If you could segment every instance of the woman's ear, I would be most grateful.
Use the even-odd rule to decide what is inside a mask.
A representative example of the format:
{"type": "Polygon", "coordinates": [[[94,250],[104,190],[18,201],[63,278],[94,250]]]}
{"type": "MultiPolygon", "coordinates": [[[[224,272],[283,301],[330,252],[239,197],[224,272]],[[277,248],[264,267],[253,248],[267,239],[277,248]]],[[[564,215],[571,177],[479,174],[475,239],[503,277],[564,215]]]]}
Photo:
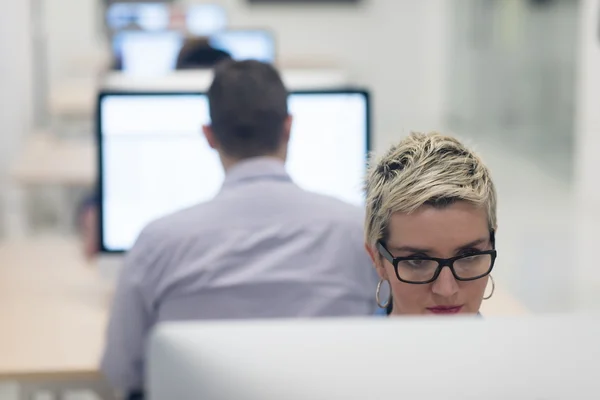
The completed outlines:
{"type": "Polygon", "coordinates": [[[383,260],[381,256],[375,247],[365,243],[365,248],[370,257],[377,272],[379,276],[382,280],[388,280],[387,272],[383,264],[383,260]]]}

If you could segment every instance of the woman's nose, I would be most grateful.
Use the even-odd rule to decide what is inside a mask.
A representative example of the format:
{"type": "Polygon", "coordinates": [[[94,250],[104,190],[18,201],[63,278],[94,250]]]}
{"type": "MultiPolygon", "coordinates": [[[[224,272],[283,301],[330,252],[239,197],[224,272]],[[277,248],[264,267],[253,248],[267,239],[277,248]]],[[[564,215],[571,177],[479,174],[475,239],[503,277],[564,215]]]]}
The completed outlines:
{"type": "Polygon", "coordinates": [[[436,281],[433,283],[432,290],[435,294],[445,297],[450,297],[458,292],[458,284],[451,271],[450,268],[443,268],[440,273],[436,281]]]}

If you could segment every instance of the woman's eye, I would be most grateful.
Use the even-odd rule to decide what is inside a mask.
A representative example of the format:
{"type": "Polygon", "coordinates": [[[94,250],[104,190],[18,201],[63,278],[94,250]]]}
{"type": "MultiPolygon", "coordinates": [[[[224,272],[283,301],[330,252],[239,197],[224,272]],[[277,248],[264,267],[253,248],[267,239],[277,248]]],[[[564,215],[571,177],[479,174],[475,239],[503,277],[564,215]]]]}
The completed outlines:
{"type": "Polygon", "coordinates": [[[459,262],[463,264],[472,264],[477,263],[486,258],[480,254],[473,254],[471,255],[467,255],[460,259],[459,262]]]}
{"type": "Polygon", "coordinates": [[[418,260],[409,260],[408,262],[411,267],[416,268],[423,267],[427,265],[430,261],[428,260],[420,260],[416,259],[418,260]]]}

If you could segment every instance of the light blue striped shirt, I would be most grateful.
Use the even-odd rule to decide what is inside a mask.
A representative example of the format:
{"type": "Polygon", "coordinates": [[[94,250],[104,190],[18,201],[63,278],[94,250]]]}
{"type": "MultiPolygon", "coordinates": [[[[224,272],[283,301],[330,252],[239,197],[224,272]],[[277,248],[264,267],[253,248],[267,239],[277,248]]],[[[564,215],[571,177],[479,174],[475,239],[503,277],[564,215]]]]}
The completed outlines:
{"type": "Polygon", "coordinates": [[[167,217],[153,223],[144,230],[129,255],[118,286],[109,326],[102,370],[114,387],[126,391],[143,389],[144,349],[149,330],[158,322],[180,320],[342,316],[367,316],[375,314],[374,297],[378,279],[364,248],[363,215],[360,209],[332,198],[305,191],[294,184],[286,172],[282,162],[269,158],[257,158],[242,162],[230,169],[220,192],[213,200],[167,217]]]}

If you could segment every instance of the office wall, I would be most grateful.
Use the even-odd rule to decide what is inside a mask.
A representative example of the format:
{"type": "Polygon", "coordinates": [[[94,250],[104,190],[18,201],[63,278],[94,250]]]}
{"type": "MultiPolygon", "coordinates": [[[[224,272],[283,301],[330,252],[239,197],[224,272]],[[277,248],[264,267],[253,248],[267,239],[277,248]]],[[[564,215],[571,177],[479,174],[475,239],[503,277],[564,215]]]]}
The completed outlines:
{"type": "Polygon", "coordinates": [[[600,304],[600,270],[598,269],[597,254],[600,220],[600,169],[599,165],[600,143],[600,0],[582,0],[580,15],[579,57],[577,95],[577,116],[575,124],[576,136],[575,168],[576,174],[577,217],[578,230],[576,259],[578,268],[576,273],[580,288],[578,292],[579,300],[585,307],[593,308],[600,304]]]}
{"type": "Polygon", "coordinates": [[[102,20],[100,13],[102,0],[54,0],[40,2],[43,14],[44,29],[46,33],[46,44],[48,59],[48,73],[53,84],[58,80],[78,73],[77,69],[83,67],[82,61],[99,51],[103,51],[104,45],[100,32],[102,20]]]}
{"type": "Polygon", "coordinates": [[[445,69],[445,43],[448,0],[415,1],[411,0],[367,0],[359,7],[253,7],[241,5],[243,1],[230,0],[222,2],[230,8],[232,25],[241,26],[271,26],[278,34],[282,60],[301,56],[331,59],[347,69],[354,80],[370,87],[374,91],[376,106],[375,112],[378,144],[383,145],[414,129],[433,129],[442,128],[444,75],[445,69]]]}
{"type": "Polygon", "coordinates": [[[526,156],[537,154],[543,159],[543,168],[562,179],[572,179],[571,153],[567,159],[562,154],[573,150],[573,125],[575,102],[575,81],[577,58],[577,40],[580,0],[556,0],[547,2],[517,1],[453,0],[454,7],[450,24],[452,56],[450,63],[452,79],[448,80],[449,88],[449,123],[453,129],[477,132],[481,135],[493,136],[496,140],[520,151],[526,156]],[[546,148],[540,152],[542,142],[546,148]]]}
{"type": "Polygon", "coordinates": [[[577,152],[576,162],[578,175],[577,186],[579,197],[595,205],[600,205],[600,188],[598,175],[599,169],[597,162],[600,151],[600,0],[584,0],[581,9],[581,19],[579,45],[579,59],[577,97],[577,117],[575,125],[576,132],[577,152]]]}
{"type": "Polygon", "coordinates": [[[4,225],[3,216],[6,202],[11,200],[7,195],[8,169],[15,152],[18,148],[24,135],[29,131],[32,107],[31,84],[31,38],[30,9],[28,1],[16,1],[14,2],[3,2],[0,14],[0,235],[4,225]]]}
{"type": "MultiPolygon", "coordinates": [[[[313,60],[322,64],[332,62],[346,69],[354,80],[373,89],[376,104],[375,119],[378,134],[377,143],[383,145],[414,129],[443,129],[446,19],[448,0],[365,0],[360,6],[249,6],[245,0],[221,0],[222,4],[228,9],[231,25],[239,27],[269,27],[277,33],[282,60],[313,60]]],[[[95,0],[53,0],[52,7],[46,7],[50,73],[54,85],[62,78],[73,73],[73,60],[90,51],[104,45],[98,30],[99,17],[95,0]]]]}

